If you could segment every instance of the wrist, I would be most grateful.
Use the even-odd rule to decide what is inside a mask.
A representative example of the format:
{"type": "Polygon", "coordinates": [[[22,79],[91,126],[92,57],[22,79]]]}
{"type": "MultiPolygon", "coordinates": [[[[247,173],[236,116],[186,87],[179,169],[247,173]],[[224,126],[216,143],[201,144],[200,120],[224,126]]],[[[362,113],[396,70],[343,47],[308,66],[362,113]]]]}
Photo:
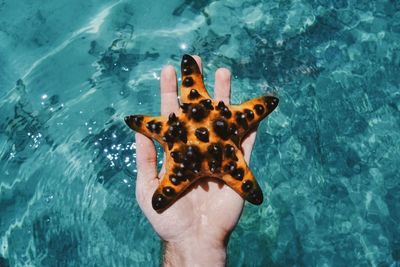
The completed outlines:
{"type": "Polygon", "coordinates": [[[225,266],[226,258],[226,242],[223,240],[215,240],[204,237],[200,238],[194,238],[185,240],[169,241],[164,241],[164,251],[163,266],[167,267],[174,266],[225,266]]]}

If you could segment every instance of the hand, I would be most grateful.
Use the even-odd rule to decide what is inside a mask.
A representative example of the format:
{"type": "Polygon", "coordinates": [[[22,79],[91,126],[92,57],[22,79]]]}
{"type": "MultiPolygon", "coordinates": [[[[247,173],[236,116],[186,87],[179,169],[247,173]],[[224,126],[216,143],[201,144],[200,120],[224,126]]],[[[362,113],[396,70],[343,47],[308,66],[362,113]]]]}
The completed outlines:
{"type": "MultiPolygon", "coordinates": [[[[160,178],[165,172],[164,164],[157,176],[157,165],[156,152],[153,142],[142,134],[136,133],[137,172],[136,197],[140,207],[156,231],[165,243],[165,254],[164,261],[165,265],[187,266],[204,265],[216,266],[225,264],[226,254],[226,246],[230,233],[236,225],[243,209],[244,201],[236,192],[219,180],[208,178],[200,179],[187,193],[161,214],[157,213],[152,207],[151,202],[152,195],[159,185],[160,178]]],[[[162,69],[160,82],[161,92],[161,114],[167,116],[172,112],[177,112],[179,108],[177,97],[177,81],[175,69],[171,66],[167,66],[162,69]]],[[[229,69],[221,68],[216,71],[215,78],[215,99],[230,103],[230,83],[231,75],[229,69]]],[[[256,133],[252,132],[243,142],[242,146],[245,158],[248,164],[256,133]]],[[[201,70],[201,58],[194,56],[201,70]]]]}

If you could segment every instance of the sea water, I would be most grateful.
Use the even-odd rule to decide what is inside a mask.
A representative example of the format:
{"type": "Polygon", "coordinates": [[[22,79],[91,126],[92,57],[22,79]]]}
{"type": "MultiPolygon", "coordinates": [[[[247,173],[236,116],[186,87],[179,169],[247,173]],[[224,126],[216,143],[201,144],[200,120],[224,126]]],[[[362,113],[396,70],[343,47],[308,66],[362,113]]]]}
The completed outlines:
{"type": "MultiPolygon", "coordinates": [[[[232,73],[232,102],[237,103],[264,94],[274,94],[280,98],[279,107],[260,125],[250,165],[264,192],[265,200],[261,207],[247,204],[228,245],[228,266],[400,266],[400,2],[395,0],[352,0],[208,1],[176,0],[172,1],[96,0],[20,1],[2,0],[0,7],[0,266],[159,266],[161,250],[160,241],[134,199],[136,171],[134,136],[122,120],[126,114],[158,114],[160,105],[159,82],[162,65],[170,64],[178,68],[182,54],[196,54],[202,56],[206,87],[212,91],[215,69],[226,66],[232,73]]],[[[159,167],[163,152],[158,146],[159,167]]]]}

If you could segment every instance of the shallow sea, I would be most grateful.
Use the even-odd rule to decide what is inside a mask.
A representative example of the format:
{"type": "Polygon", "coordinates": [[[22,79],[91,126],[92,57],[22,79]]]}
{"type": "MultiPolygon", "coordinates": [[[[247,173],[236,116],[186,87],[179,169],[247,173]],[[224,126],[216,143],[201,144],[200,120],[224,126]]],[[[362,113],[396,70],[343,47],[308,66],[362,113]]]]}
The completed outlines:
{"type": "Polygon", "coordinates": [[[22,1],[0,0],[0,266],[158,266],[160,262],[160,241],[136,204],[134,192],[136,174],[134,136],[123,122],[124,115],[136,113],[157,114],[159,110],[159,76],[162,65],[170,64],[178,67],[182,54],[199,54],[203,60],[207,88],[212,89],[215,69],[222,66],[230,68],[233,74],[233,102],[237,103],[262,94],[273,93],[280,97],[279,107],[260,126],[250,165],[266,196],[263,206],[246,205],[243,215],[229,242],[229,266],[400,266],[400,2],[396,0],[361,0],[203,1],[116,1],[94,0],[22,1]]]}

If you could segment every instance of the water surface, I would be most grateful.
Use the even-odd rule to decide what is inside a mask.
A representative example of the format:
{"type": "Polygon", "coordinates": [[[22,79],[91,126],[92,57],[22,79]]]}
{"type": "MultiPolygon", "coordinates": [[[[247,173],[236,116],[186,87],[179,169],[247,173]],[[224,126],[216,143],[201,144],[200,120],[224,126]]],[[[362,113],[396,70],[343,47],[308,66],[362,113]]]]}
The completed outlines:
{"type": "Polygon", "coordinates": [[[200,55],[203,60],[207,87],[212,90],[213,74],[218,67],[229,67],[233,73],[232,96],[234,104],[265,93],[274,93],[280,97],[279,107],[260,127],[250,164],[266,196],[265,202],[259,207],[247,205],[229,244],[229,266],[400,266],[400,260],[400,111],[400,5],[398,1],[331,0],[255,1],[132,1],[45,1],[37,2],[4,0],[0,2],[0,266],[158,266],[160,262],[160,241],[136,204],[134,193],[136,172],[134,136],[123,122],[124,115],[136,113],[159,114],[159,73],[164,64],[179,66],[181,55],[188,53],[200,55]]]}

